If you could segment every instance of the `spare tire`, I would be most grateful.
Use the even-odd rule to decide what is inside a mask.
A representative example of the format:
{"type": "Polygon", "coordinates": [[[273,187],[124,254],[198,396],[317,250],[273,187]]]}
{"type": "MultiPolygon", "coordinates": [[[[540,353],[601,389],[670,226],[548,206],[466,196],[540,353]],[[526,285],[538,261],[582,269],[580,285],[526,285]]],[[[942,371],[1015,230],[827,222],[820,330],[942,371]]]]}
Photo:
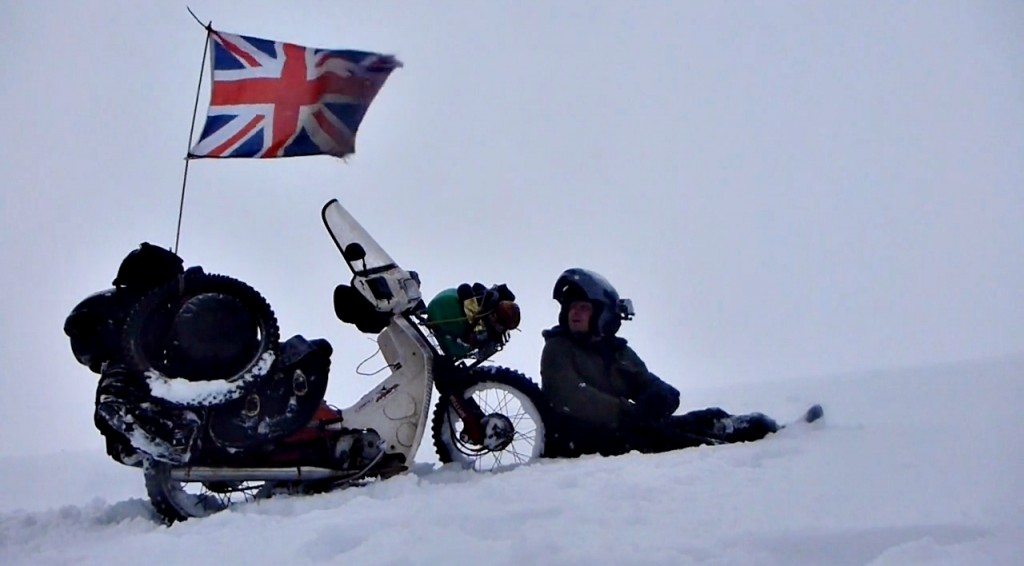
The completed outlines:
{"type": "Polygon", "coordinates": [[[153,396],[177,405],[192,407],[213,406],[240,398],[257,382],[269,373],[279,347],[279,329],[277,320],[268,302],[254,289],[241,281],[222,275],[206,274],[199,268],[192,268],[183,275],[148,293],[135,305],[126,318],[122,340],[126,368],[144,375],[153,396]]]}

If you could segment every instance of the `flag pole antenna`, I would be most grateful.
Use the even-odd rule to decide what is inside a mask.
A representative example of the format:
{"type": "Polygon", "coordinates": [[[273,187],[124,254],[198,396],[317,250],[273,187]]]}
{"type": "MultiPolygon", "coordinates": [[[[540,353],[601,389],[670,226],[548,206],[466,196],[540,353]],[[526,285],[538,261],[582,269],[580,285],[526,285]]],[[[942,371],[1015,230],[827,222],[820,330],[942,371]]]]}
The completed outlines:
{"type": "Polygon", "coordinates": [[[208,23],[204,25],[190,8],[186,7],[188,11],[197,22],[207,30],[207,35],[204,41],[204,49],[202,57],[202,62],[197,87],[188,143],[188,147],[186,155],[181,193],[180,197],[178,218],[174,249],[174,254],[178,253],[185,195],[187,184],[187,180],[190,158],[189,153],[191,150],[203,76],[204,73],[209,45],[209,37],[212,32],[212,20],[208,23]]]}

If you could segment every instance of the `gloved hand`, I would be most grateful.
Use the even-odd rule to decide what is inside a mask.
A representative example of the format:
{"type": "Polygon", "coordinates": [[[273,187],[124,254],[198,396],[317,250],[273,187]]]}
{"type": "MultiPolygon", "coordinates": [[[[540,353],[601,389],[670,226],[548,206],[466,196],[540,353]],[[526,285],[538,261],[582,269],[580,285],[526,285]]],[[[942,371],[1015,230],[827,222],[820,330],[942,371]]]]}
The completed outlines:
{"type": "Polygon", "coordinates": [[[645,413],[651,418],[658,418],[670,415],[678,408],[680,403],[679,392],[674,388],[666,384],[665,387],[653,387],[636,398],[635,402],[639,410],[645,413]]]}
{"type": "Polygon", "coordinates": [[[485,287],[482,283],[477,282],[472,284],[464,283],[457,287],[457,295],[461,301],[466,305],[468,301],[474,313],[478,312],[487,313],[493,312],[500,302],[509,301],[515,301],[515,296],[505,284],[495,285],[489,288],[485,287]]]}

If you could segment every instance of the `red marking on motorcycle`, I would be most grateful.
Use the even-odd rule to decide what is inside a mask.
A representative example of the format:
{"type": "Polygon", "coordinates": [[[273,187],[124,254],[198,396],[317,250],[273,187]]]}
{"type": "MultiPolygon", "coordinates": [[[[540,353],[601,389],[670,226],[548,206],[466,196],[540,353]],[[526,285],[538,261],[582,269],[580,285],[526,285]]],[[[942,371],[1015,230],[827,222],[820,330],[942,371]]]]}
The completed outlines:
{"type": "Polygon", "coordinates": [[[374,402],[379,402],[387,397],[399,387],[399,383],[387,388],[382,386],[380,391],[376,397],[374,402]]]}

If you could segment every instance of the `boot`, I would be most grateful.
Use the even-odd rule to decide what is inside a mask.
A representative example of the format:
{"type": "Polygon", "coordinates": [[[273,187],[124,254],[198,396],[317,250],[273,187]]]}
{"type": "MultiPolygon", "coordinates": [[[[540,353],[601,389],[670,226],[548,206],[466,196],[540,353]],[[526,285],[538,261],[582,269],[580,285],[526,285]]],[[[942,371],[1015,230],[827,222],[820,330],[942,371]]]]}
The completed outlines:
{"type": "Polygon", "coordinates": [[[730,416],[716,420],[714,427],[714,435],[728,443],[739,442],[744,442],[762,439],[769,434],[779,431],[779,425],[772,419],[761,413],[750,413],[752,414],[730,416]]]}

